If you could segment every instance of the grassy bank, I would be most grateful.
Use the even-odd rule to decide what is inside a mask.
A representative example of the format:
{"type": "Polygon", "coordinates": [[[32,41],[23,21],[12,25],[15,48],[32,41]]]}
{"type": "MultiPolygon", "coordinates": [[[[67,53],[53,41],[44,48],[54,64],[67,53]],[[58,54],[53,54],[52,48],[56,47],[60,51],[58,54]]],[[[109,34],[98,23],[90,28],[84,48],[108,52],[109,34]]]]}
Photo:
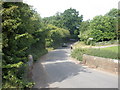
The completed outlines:
{"type": "Polygon", "coordinates": [[[88,45],[86,45],[83,41],[79,41],[75,43],[77,44],[74,44],[74,48],[88,48],[98,46],[104,46],[113,45],[117,45],[118,43],[118,41],[116,40],[112,41],[106,41],[95,43],[95,45],[94,46],[88,45]]]}
{"type": "Polygon", "coordinates": [[[117,53],[118,53],[118,48],[120,48],[120,46],[113,46],[111,47],[101,48],[101,50],[106,50],[111,51],[117,53]]]}
{"type": "MultiPolygon", "coordinates": [[[[117,59],[118,59],[118,46],[112,46],[114,47],[101,48],[97,49],[93,48],[77,48],[73,50],[71,55],[72,57],[77,59],[78,60],[82,61],[82,57],[84,53],[85,54],[95,56],[106,58],[117,59]]],[[[119,45],[119,47],[120,47],[120,46],[119,45]]]]}

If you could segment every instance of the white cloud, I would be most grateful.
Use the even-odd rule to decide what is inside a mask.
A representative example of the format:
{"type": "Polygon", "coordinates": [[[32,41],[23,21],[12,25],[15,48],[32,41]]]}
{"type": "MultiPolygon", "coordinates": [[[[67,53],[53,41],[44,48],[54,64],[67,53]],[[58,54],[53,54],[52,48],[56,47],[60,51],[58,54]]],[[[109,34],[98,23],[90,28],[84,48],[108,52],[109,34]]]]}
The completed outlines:
{"type": "Polygon", "coordinates": [[[62,12],[67,9],[71,7],[77,9],[75,10],[79,11],[79,13],[83,15],[84,19],[84,20],[91,19],[95,16],[98,15],[103,15],[109,11],[110,9],[114,8],[118,8],[118,4],[119,0],[23,0],[27,3],[34,6],[38,12],[39,14],[40,12],[41,17],[46,17],[54,15],[57,12],[62,12]]]}

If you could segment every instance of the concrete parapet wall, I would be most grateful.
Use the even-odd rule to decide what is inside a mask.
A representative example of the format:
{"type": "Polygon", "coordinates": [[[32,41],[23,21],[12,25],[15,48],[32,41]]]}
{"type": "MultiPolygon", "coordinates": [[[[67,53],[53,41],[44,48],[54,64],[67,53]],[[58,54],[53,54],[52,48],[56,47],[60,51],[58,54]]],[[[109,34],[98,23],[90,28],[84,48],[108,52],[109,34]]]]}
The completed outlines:
{"type": "Polygon", "coordinates": [[[87,55],[85,53],[83,56],[83,64],[85,64],[90,67],[95,68],[102,70],[104,70],[108,72],[114,73],[118,73],[118,60],[117,60],[106,58],[99,57],[87,55]]]}

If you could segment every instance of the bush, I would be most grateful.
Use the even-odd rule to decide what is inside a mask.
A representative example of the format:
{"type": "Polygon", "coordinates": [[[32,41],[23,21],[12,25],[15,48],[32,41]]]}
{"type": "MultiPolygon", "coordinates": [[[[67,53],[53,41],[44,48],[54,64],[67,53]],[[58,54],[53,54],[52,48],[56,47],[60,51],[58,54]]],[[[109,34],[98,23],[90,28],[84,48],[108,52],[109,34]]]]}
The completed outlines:
{"type": "Polygon", "coordinates": [[[46,33],[42,23],[41,19],[37,13],[29,6],[28,5],[21,2],[14,2],[16,3],[10,2],[5,2],[1,5],[3,6],[2,15],[2,28],[3,28],[2,32],[3,40],[2,46],[3,56],[2,61],[3,69],[2,76],[3,88],[19,88],[32,87],[33,85],[31,82],[27,81],[25,81],[24,75],[25,71],[24,71],[25,69],[26,68],[22,69],[22,73],[19,69],[25,66],[28,60],[27,58],[29,54],[33,55],[34,59],[36,60],[39,56],[43,55],[46,51],[45,46],[45,39],[46,33]]]}
{"type": "Polygon", "coordinates": [[[46,40],[46,46],[49,47],[57,48],[58,47],[62,44],[61,43],[65,42],[70,35],[69,31],[65,29],[56,27],[57,26],[49,25],[48,24],[47,31],[48,29],[48,34],[46,40]]]}
{"type": "Polygon", "coordinates": [[[86,49],[81,48],[77,48],[73,50],[71,54],[72,57],[78,59],[76,60],[82,61],[82,57],[83,55],[86,51],[86,49]]]}

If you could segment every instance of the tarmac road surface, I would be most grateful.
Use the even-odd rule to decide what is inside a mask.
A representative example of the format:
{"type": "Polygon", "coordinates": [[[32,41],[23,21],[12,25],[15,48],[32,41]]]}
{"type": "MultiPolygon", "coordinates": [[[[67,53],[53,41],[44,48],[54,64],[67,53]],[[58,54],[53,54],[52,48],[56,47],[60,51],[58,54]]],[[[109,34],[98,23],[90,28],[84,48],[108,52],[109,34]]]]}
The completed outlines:
{"type": "Polygon", "coordinates": [[[34,64],[33,73],[33,79],[35,82],[34,88],[44,88],[48,87],[53,88],[118,88],[118,76],[116,75],[105,72],[92,69],[86,67],[79,64],[77,64],[72,60],[70,60],[70,55],[71,51],[69,47],[65,48],[62,48],[54,50],[45,55],[38,61],[34,64]]]}

